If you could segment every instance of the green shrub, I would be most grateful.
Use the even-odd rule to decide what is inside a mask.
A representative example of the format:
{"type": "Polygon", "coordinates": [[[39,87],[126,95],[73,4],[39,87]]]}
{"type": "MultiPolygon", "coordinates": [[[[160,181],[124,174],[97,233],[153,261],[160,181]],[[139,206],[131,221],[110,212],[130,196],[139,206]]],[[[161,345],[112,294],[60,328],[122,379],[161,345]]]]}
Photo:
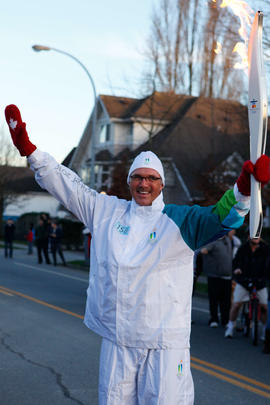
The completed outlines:
{"type": "Polygon", "coordinates": [[[75,222],[67,219],[59,219],[58,222],[62,227],[63,235],[62,244],[69,250],[73,247],[77,250],[83,249],[83,238],[82,231],[84,227],[84,225],[83,224],[79,222],[75,222]]]}

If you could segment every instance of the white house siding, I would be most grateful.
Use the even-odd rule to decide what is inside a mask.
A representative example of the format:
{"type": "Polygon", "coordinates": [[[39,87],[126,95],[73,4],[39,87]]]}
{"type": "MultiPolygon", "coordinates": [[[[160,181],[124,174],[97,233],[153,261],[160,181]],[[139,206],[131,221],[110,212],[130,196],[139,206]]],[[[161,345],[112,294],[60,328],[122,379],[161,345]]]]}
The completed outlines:
{"type": "Polygon", "coordinates": [[[17,197],[15,201],[7,206],[4,211],[4,218],[11,217],[15,219],[19,217],[24,214],[32,212],[45,212],[49,213],[51,217],[57,217],[66,215],[62,211],[58,213],[59,202],[55,198],[48,194],[40,192],[38,193],[31,192],[17,197]]]}
{"type": "Polygon", "coordinates": [[[132,148],[133,150],[139,147],[140,145],[149,140],[149,133],[153,132],[154,135],[160,131],[164,126],[165,125],[160,125],[154,124],[154,125],[153,129],[151,123],[145,123],[147,122],[140,123],[136,122],[133,126],[133,144],[132,148]]]}
{"type": "Polygon", "coordinates": [[[121,152],[121,151],[127,147],[132,148],[132,138],[133,140],[132,131],[132,123],[128,123],[114,122],[113,127],[114,127],[113,136],[113,154],[114,156],[121,152]]]}

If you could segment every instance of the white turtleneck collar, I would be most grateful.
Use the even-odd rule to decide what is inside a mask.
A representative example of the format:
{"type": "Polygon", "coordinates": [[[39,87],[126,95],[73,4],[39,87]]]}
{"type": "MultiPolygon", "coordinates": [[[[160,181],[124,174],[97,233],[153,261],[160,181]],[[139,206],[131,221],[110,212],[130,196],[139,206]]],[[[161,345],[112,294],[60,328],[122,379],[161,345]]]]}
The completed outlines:
{"type": "Polygon", "coordinates": [[[143,217],[151,217],[158,213],[162,212],[162,209],[163,211],[165,205],[163,199],[163,194],[161,190],[161,192],[157,198],[153,201],[151,206],[142,206],[136,203],[137,202],[133,199],[132,198],[131,205],[131,214],[137,215],[143,217]]]}

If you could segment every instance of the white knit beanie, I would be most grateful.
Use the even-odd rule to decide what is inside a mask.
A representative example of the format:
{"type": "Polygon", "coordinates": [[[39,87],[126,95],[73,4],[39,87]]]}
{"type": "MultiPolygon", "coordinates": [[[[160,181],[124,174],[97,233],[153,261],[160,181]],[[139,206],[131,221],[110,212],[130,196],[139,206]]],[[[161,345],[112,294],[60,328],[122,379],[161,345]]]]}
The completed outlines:
{"type": "Polygon", "coordinates": [[[144,151],[146,152],[141,152],[134,160],[129,170],[127,181],[128,185],[130,182],[130,176],[136,169],[143,168],[150,168],[156,170],[159,174],[162,180],[163,185],[165,186],[165,179],[163,166],[161,161],[160,160],[153,152],[149,151],[144,151]]]}

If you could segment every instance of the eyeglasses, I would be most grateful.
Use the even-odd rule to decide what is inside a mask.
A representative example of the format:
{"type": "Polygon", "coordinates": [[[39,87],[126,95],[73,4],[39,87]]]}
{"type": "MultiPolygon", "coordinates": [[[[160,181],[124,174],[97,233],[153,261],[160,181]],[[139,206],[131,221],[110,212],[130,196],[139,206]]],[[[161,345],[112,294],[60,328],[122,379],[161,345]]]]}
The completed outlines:
{"type": "Polygon", "coordinates": [[[154,182],[158,180],[161,180],[161,177],[156,177],[152,175],[148,176],[143,176],[136,174],[135,175],[131,175],[130,178],[131,178],[133,182],[142,182],[145,178],[145,180],[148,184],[150,181],[150,183],[154,182]]]}

